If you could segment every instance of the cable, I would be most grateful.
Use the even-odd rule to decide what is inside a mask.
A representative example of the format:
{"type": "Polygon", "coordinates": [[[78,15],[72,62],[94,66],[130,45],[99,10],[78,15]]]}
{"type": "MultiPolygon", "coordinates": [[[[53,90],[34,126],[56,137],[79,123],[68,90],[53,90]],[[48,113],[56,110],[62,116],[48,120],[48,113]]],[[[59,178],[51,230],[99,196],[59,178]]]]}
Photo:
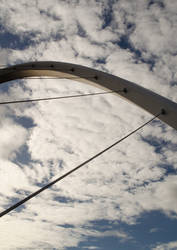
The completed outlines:
{"type": "Polygon", "coordinates": [[[31,194],[25,198],[8,208],[4,210],[4,211],[0,213],[0,217],[1,217],[7,214],[11,211],[15,209],[21,205],[25,203],[29,200],[36,196],[40,193],[47,189],[53,185],[71,174],[80,168],[92,161],[96,158],[104,153],[127,138],[145,126],[161,115],[165,114],[165,110],[163,109],[162,108],[161,112],[156,115],[151,119],[128,134],[111,145],[93,156],[76,167],[66,173],[53,181],[49,183],[35,192],[31,194]]]}
{"type": "Polygon", "coordinates": [[[89,96],[100,95],[112,93],[125,92],[125,90],[120,90],[118,91],[113,91],[101,92],[86,94],[79,94],[75,95],[63,96],[54,97],[42,98],[32,99],[22,100],[8,101],[4,102],[0,102],[0,105],[9,104],[20,103],[35,102],[50,100],[64,99],[71,98],[82,97],[89,96]]]}

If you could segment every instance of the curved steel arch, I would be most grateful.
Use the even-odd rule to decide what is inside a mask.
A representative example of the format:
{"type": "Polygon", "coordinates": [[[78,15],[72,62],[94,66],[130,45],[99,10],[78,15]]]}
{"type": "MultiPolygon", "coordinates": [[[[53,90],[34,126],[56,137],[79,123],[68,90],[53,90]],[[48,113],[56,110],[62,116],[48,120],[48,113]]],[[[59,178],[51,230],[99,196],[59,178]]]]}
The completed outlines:
{"type": "Polygon", "coordinates": [[[69,63],[46,61],[42,61],[40,62],[32,62],[20,64],[2,69],[0,69],[0,84],[9,81],[22,78],[36,76],[47,76],[67,78],[75,75],[77,81],[84,82],[106,90],[118,91],[121,89],[127,90],[125,91],[114,93],[137,105],[152,114],[156,115],[161,112],[162,109],[165,110],[165,115],[162,115],[158,118],[170,126],[177,130],[177,103],[170,100],[151,91],[136,84],[113,75],[93,69],[83,66],[69,63]]]}

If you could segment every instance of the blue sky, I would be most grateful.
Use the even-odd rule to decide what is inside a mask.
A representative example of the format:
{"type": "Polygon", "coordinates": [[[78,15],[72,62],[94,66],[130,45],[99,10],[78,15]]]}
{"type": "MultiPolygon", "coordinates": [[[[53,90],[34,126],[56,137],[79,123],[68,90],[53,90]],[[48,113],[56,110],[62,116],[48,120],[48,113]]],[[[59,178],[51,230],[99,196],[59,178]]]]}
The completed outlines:
{"type": "MultiPolygon", "coordinates": [[[[177,155],[177,135],[175,130],[157,120],[136,134],[85,167],[8,215],[1,218],[0,228],[1,234],[0,243],[3,249],[55,249],[74,250],[78,249],[123,250],[166,250],[177,249],[177,155]]],[[[0,65],[12,65],[24,62],[46,60],[67,62],[79,64],[107,72],[129,80],[154,91],[176,102],[177,98],[177,54],[176,35],[177,21],[176,17],[177,5],[176,1],[160,0],[149,1],[141,0],[98,1],[94,0],[86,1],[39,0],[25,1],[0,0],[0,65]]],[[[1,140],[0,165],[0,206],[2,210],[30,193],[84,161],[151,118],[151,115],[122,99],[111,95],[98,96],[28,104],[18,104],[1,106],[0,136],[1,140]]],[[[26,79],[5,83],[0,86],[1,101],[28,98],[49,97],[61,95],[98,92],[97,88],[69,80],[26,79]]]]}

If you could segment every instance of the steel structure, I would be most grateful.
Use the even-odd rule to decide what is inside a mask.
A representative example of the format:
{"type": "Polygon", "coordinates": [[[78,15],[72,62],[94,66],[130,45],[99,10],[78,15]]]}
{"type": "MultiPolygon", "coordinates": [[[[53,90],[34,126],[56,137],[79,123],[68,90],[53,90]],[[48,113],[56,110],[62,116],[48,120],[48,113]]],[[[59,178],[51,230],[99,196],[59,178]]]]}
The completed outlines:
{"type": "Polygon", "coordinates": [[[48,61],[42,61],[40,62],[31,62],[8,67],[6,68],[0,69],[0,84],[9,81],[23,78],[27,77],[42,76],[46,76],[66,78],[70,78],[74,76],[74,80],[81,82],[87,83],[103,89],[108,90],[115,91],[114,94],[118,95],[135,104],[152,114],[156,115],[163,110],[165,115],[159,116],[159,119],[166,123],[170,126],[177,130],[177,103],[174,102],[147,89],[129,81],[107,73],[90,68],[79,65],[69,63],[48,61]],[[121,88],[123,91],[120,92],[121,88]]]}

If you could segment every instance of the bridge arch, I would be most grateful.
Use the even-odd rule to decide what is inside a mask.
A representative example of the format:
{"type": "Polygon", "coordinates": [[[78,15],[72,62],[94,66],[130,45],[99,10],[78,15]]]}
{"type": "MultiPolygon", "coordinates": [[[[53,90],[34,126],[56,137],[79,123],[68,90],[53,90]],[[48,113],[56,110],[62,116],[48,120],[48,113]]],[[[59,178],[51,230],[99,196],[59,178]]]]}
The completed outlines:
{"type": "Polygon", "coordinates": [[[124,98],[129,101],[137,105],[153,115],[156,115],[162,111],[160,110],[165,110],[165,115],[160,115],[158,118],[173,128],[177,130],[177,103],[174,102],[143,87],[139,85],[121,78],[98,70],[83,66],[69,63],[48,61],[36,61],[32,62],[20,64],[1,69],[0,70],[0,84],[13,80],[20,79],[27,77],[42,76],[49,76],[54,77],[69,78],[74,77],[73,79],[78,81],[92,85],[102,89],[107,90],[115,91],[114,94],[124,98]]]}

